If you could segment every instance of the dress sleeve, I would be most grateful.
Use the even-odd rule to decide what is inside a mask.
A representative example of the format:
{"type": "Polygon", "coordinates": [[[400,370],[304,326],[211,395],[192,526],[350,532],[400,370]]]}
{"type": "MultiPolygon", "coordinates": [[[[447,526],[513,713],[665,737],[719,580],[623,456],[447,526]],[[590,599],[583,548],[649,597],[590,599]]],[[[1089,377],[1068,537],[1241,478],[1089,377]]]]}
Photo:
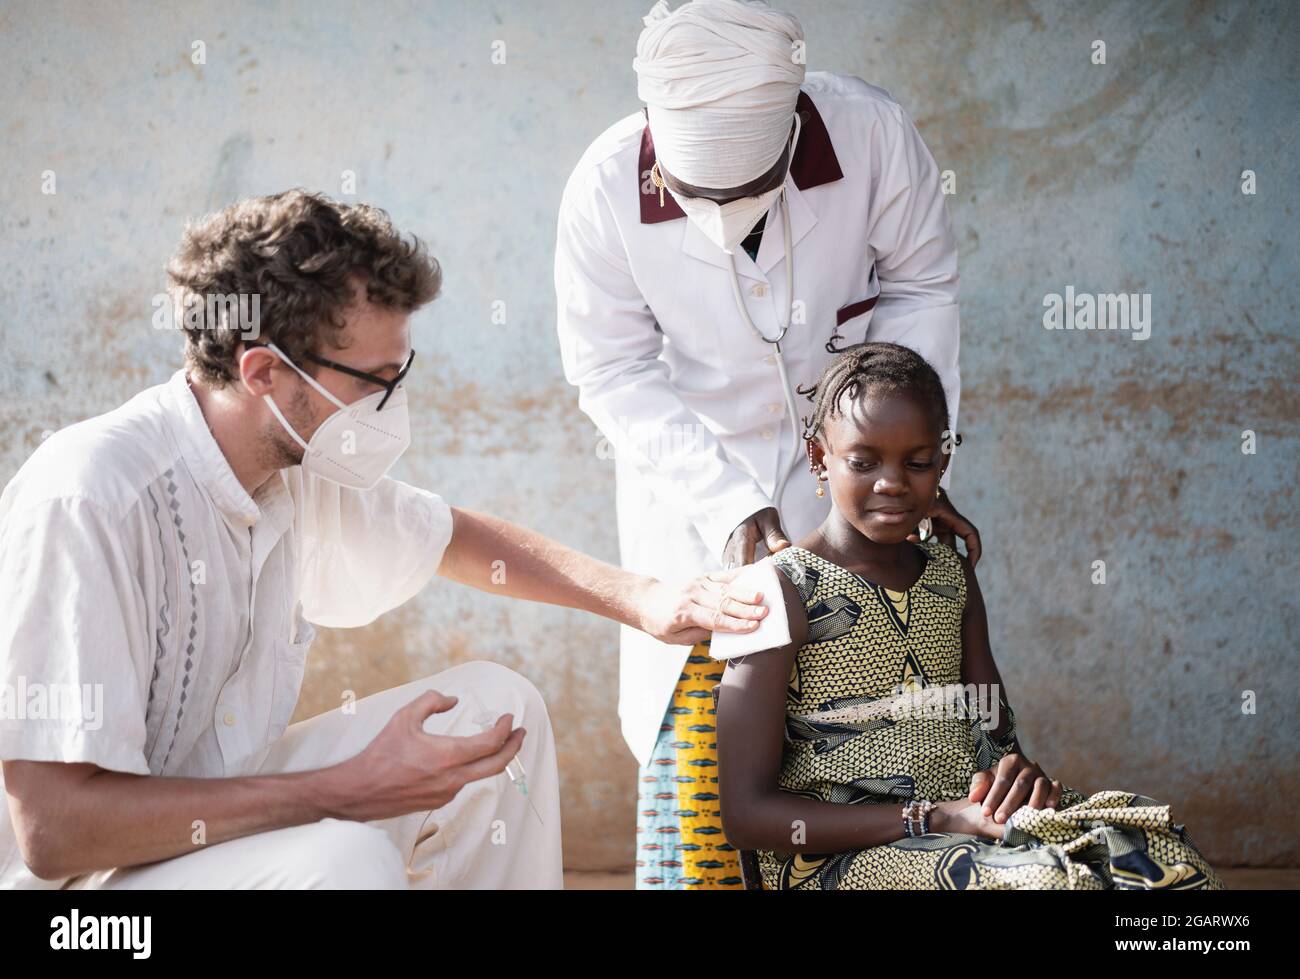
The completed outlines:
{"type": "Polygon", "coordinates": [[[810,600],[815,587],[815,577],[810,575],[807,565],[788,548],[776,553],[773,557],[773,563],[793,584],[805,604],[810,600]]]}
{"type": "Polygon", "coordinates": [[[928,587],[935,592],[958,602],[959,610],[964,612],[967,599],[967,584],[964,566],[961,558],[955,549],[940,541],[935,537],[931,537],[921,545],[933,567],[926,572],[928,587]]]}
{"type": "Polygon", "coordinates": [[[953,572],[954,582],[957,590],[960,607],[963,613],[966,607],[968,588],[964,564],[961,557],[955,549],[939,541],[939,545],[947,552],[946,556],[950,562],[953,572]]]}

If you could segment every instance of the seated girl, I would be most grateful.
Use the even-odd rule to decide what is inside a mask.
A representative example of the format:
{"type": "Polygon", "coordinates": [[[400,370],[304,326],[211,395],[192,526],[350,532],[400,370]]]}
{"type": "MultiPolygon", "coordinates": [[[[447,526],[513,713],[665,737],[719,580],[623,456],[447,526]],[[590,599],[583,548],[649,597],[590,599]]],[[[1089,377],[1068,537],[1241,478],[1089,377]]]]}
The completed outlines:
{"type": "Polygon", "coordinates": [[[790,625],[790,644],[728,661],[719,693],[717,723],[721,813],[726,838],[739,849],[756,850],[765,889],[1221,888],[1223,884],[1164,804],[1124,790],[1085,795],[1048,776],[1023,754],[989,642],[984,604],[971,565],[950,547],[933,538],[911,542],[947,463],[948,407],[938,375],[920,356],[902,345],[867,343],[843,350],[809,392],[815,407],[806,437],[818,495],[826,482],[834,505],[823,526],[775,556],[790,625]]]}

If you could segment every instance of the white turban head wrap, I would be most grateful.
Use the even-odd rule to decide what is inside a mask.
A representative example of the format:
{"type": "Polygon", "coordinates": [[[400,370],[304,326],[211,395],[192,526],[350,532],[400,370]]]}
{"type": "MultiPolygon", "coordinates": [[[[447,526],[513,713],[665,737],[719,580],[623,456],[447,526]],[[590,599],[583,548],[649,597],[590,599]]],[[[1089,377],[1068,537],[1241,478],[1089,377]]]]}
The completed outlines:
{"type": "Polygon", "coordinates": [[[803,32],[798,19],[755,0],[694,0],[670,12],[666,0],[659,0],[645,18],[633,65],[638,77],[638,96],[645,102],[656,153],[670,174],[691,185],[712,190],[731,189],[762,176],[776,164],[790,135],[797,98],[805,73],[801,55],[803,32]]]}

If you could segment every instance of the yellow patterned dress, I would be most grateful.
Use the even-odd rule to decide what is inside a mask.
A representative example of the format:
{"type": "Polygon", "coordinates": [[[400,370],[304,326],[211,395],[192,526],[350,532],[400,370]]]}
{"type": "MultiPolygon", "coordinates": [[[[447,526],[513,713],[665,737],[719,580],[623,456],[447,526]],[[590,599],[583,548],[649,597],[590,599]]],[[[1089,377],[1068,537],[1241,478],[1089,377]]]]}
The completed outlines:
{"type": "MultiPolygon", "coordinates": [[[[786,741],[779,783],[782,790],[812,799],[857,805],[886,805],[897,812],[905,799],[951,800],[966,797],[973,773],[989,768],[1008,751],[1014,739],[1014,719],[1000,740],[991,737],[987,725],[961,685],[961,626],[967,587],[960,560],[952,549],[932,538],[920,546],[926,562],[920,579],[905,592],[892,591],[797,546],[778,552],[774,561],[796,587],[808,613],[809,634],[793,665],[786,698],[786,741]]],[[[1087,797],[1066,786],[1057,811],[1021,807],[1009,820],[1003,841],[994,843],[964,834],[936,833],[857,851],[829,854],[757,852],[765,889],[984,889],[1223,888],[1220,880],[1164,804],[1132,792],[1105,791],[1087,797]]]]}
{"type": "Polygon", "coordinates": [[[660,733],[649,765],[639,769],[639,799],[635,877],[637,890],[737,890],[743,887],[737,850],[724,837],[720,812],[717,769],[716,711],[711,690],[722,680],[723,664],[709,657],[707,640],[692,648],[661,726],[660,733]]]}

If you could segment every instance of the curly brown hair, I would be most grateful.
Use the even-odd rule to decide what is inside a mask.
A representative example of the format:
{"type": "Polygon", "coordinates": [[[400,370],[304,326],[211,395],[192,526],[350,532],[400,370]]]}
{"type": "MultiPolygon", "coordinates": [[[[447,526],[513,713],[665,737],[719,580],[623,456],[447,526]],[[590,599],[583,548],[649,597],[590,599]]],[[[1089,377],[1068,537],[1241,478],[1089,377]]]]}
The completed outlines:
{"type": "Polygon", "coordinates": [[[212,387],[222,387],[238,377],[236,353],[245,338],[239,322],[231,324],[209,297],[257,297],[259,340],[273,342],[300,365],[304,353],[317,351],[325,330],[332,345],[339,345],[338,333],[345,325],[343,313],[355,300],[357,283],[363,283],[368,302],[410,313],[437,297],[441,284],[441,268],[416,236],[403,237],[394,228],[386,212],[373,206],[341,204],[323,195],[296,189],[277,194],[248,199],[187,225],[179,247],[166,269],[176,310],[189,301],[190,309],[176,320],[184,331],[186,364],[195,379],[212,387]]]}

